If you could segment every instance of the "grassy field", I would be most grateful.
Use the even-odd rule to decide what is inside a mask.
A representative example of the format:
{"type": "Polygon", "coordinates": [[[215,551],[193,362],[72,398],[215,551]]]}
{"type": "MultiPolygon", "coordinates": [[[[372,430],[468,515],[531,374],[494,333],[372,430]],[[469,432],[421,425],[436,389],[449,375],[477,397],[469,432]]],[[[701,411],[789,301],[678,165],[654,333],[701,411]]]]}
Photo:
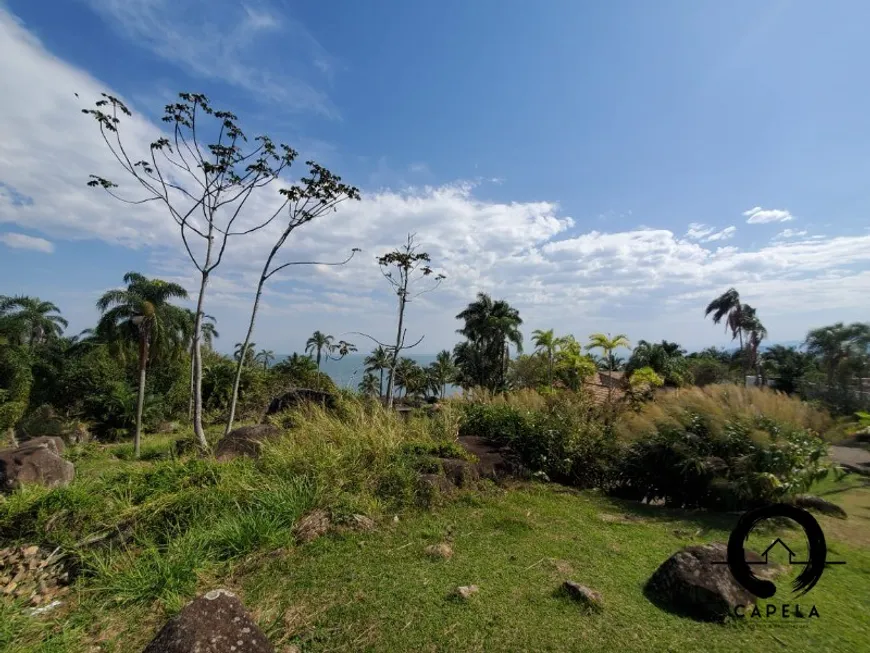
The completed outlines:
{"type": "MultiPolygon", "coordinates": [[[[395,519],[385,513],[374,531],[329,535],[305,546],[262,547],[244,557],[197,567],[193,590],[204,591],[219,586],[236,591],[279,650],[283,651],[414,651],[804,651],[849,652],[866,650],[870,629],[866,611],[870,597],[870,489],[850,477],[844,483],[827,482],[816,490],[849,510],[849,520],[819,518],[828,535],[830,553],[848,564],[829,569],[815,588],[798,602],[807,610],[814,603],[821,617],[810,620],[757,619],[724,625],[702,624],[664,612],[643,597],[642,586],[659,564],[683,545],[726,540],[735,517],[671,511],[607,499],[591,492],[576,492],[554,485],[527,484],[468,495],[431,512],[408,510],[395,519]],[[584,614],[557,589],[569,577],[602,592],[606,606],[601,614],[584,614]],[[424,554],[426,545],[449,542],[454,552],[450,559],[434,559],[424,554]],[[478,585],[481,590],[466,603],[449,596],[458,585],[478,585]]],[[[105,586],[106,576],[80,581],[67,606],[41,618],[24,617],[18,605],[0,607],[0,650],[11,652],[139,651],[191,592],[183,592],[177,601],[126,601],[123,588],[172,578],[173,570],[158,567],[167,559],[157,556],[153,566],[138,564],[112,587],[105,586]]],[[[802,535],[793,531],[782,534],[800,555],[802,535]]],[[[753,547],[761,551],[773,537],[772,532],[754,538],[753,547]]],[[[789,593],[785,579],[781,579],[777,597],[789,593]]]]}

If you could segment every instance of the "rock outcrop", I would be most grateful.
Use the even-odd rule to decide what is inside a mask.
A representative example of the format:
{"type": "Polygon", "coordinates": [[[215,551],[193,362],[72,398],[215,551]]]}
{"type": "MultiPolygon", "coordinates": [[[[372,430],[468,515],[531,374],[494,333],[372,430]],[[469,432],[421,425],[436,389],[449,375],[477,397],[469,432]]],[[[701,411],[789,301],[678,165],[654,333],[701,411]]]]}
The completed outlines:
{"type": "MultiPolygon", "coordinates": [[[[656,570],[647,583],[644,590],[647,597],[660,606],[671,611],[703,621],[723,621],[731,615],[736,607],[754,605],[757,598],[741,586],[733,577],[727,564],[720,564],[727,560],[727,545],[723,543],[711,543],[686,547],[669,558],[656,570]]],[[[752,551],[746,551],[747,561],[759,562],[763,559],[752,551]]]]}
{"type": "Polygon", "coordinates": [[[168,622],[145,649],[143,653],[274,653],[274,649],[262,631],[253,621],[238,598],[228,590],[218,589],[208,593],[185,606],[178,615],[168,622]]]}
{"type": "Polygon", "coordinates": [[[46,438],[44,442],[26,442],[19,448],[0,451],[0,491],[12,491],[24,484],[37,483],[50,487],[64,486],[70,483],[75,475],[75,469],[73,464],[61,458],[55,438],[46,438]]]}
{"type": "Polygon", "coordinates": [[[218,442],[215,448],[215,456],[218,461],[226,461],[241,456],[258,457],[263,442],[279,437],[282,432],[278,427],[270,424],[258,424],[260,425],[245,426],[233,430],[218,442]]]}

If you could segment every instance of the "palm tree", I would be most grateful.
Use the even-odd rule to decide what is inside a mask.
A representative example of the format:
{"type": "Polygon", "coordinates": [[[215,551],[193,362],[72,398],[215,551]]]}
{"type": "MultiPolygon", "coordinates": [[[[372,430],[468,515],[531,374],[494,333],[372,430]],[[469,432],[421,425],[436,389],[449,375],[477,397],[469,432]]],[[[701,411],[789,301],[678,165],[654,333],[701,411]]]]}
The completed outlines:
{"type": "Polygon", "coordinates": [[[358,386],[358,389],[360,393],[367,397],[381,396],[382,390],[382,375],[380,382],[377,376],[370,372],[366,372],[362,378],[358,386]]]}
{"type": "Polygon", "coordinates": [[[705,310],[705,317],[712,315],[713,324],[719,324],[724,318],[726,330],[730,329],[732,333],[732,339],[739,338],[740,349],[743,350],[743,333],[741,327],[741,316],[743,309],[738,291],[733,287],[709,303],[705,310]]]}
{"type": "Polygon", "coordinates": [[[379,372],[379,397],[383,397],[384,390],[383,385],[384,375],[384,371],[389,368],[391,360],[390,355],[383,346],[379,346],[370,353],[364,360],[365,372],[379,372]]]}
{"type": "Polygon", "coordinates": [[[601,349],[608,362],[609,379],[608,388],[608,402],[612,396],[613,374],[614,369],[613,360],[611,357],[613,350],[619,347],[630,348],[630,343],[626,335],[622,334],[618,334],[611,338],[609,334],[598,333],[590,334],[589,341],[586,347],[587,351],[595,349],[601,349]]]}
{"type": "Polygon", "coordinates": [[[394,385],[404,391],[402,395],[417,395],[426,391],[428,384],[428,380],[425,371],[417,362],[409,358],[401,357],[397,363],[395,371],[395,381],[394,385]]]}
{"type": "MultiPolygon", "coordinates": [[[[256,347],[256,342],[250,342],[244,352],[244,364],[252,364],[255,360],[254,352],[256,347]]],[[[244,343],[235,343],[233,358],[238,362],[242,356],[242,351],[244,347],[244,343]]]]}
{"type": "Polygon", "coordinates": [[[548,383],[552,389],[553,383],[553,370],[555,358],[559,343],[559,338],[555,337],[553,328],[547,331],[539,330],[533,331],[533,343],[538,353],[546,358],[547,363],[548,375],[548,383]]]}
{"type": "Polygon", "coordinates": [[[742,332],[748,334],[746,341],[746,369],[756,369],[756,384],[760,383],[761,375],[758,369],[758,351],[761,343],[767,336],[767,330],[757,317],[756,310],[747,304],[742,304],[740,316],[740,328],[742,332]]]}
{"type": "Polygon", "coordinates": [[[305,352],[310,355],[316,354],[316,360],[318,372],[320,371],[321,360],[323,351],[329,353],[332,349],[334,336],[324,334],[317,329],[306,342],[305,347],[305,352]]]}
{"type": "Polygon", "coordinates": [[[4,333],[9,341],[16,341],[20,344],[28,343],[29,348],[42,343],[51,338],[60,337],[69,322],[59,315],[60,311],[57,306],[52,303],[28,296],[18,296],[10,297],[0,296],[0,317],[2,321],[4,333]]]}
{"type": "Polygon", "coordinates": [[[650,368],[665,380],[667,384],[679,387],[691,382],[691,376],[685,355],[685,350],[677,343],[664,340],[659,343],[652,343],[640,339],[632,352],[625,369],[630,374],[639,369],[646,367],[650,368]]]}
{"type": "Polygon", "coordinates": [[[504,388],[509,360],[509,346],[512,342],[518,353],[522,353],[522,335],[519,328],[523,323],[518,311],[503,300],[493,301],[491,297],[484,293],[478,293],[477,300],[470,304],[455,317],[465,321],[464,327],[456,332],[465,337],[469,343],[462,343],[455,351],[457,363],[462,368],[461,375],[465,383],[487,387],[493,391],[504,388]]]}
{"type": "Polygon", "coordinates": [[[138,458],[141,447],[142,416],[145,394],[146,370],[149,358],[183,346],[188,314],[186,310],[169,303],[170,299],[187,299],[187,292],[181,285],[157,279],[150,279],[136,272],[128,272],[124,277],[127,288],[106,291],[97,303],[97,308],[103,313],[95,331],[107,341],[124,343],[134,339],[138,341],[139,359],[139,383],[136,414],[136,427],[134,441],[134,455],[138,458]]]}
{"type": "Polygon", "coordinates": [[[456,369],[451,353],[447,350],[443,350],[436,355],[436,360],[430,364],[429,369],[433,388],[439,395],[442,400],[446,393],[446,385],[454,380],[456,369]]]}
{"type": "Polygon", "coordinates": [[[807,335],[805,342],[807,352],[820,360],[821,365],[825,371],[828,385],[833,385],[836,375],[842,364],[852,358],[856,358],[866,352],[867,344],[870,339],[870,325],[859,323],[854,323],[847,326],[842,321],[832,325],[811,330],[807,335]]]}
{"type": "Polygon", "coordinates": [[[263,369],[267,370],[271,362],[275,360],[275,355],[273,351],[264,349],[257,353],[253,360],[263,363],[263,369]]]}

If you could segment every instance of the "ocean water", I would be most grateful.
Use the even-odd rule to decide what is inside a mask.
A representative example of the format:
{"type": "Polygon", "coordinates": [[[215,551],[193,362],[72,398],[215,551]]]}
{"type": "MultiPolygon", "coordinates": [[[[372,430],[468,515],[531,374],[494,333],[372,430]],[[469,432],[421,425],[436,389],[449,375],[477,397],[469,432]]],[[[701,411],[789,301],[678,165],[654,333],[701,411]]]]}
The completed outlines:
{"type": "MultiPolygon", "coordinates": [[[[329,375],[332,380],[340,387],[356,390],[365,373],[365,365],[364,360],[367,354],[357,354],[348,355],[338,361],[326,360],[321,360],[321,371],[329,375]]],[[[436,356],[424,354],[415,355],[410,353],[402,357],[410,358],[425,368],[436,360],[436,356]]],[[[460,391],[459,386],[447,385],[447,395],[453,394],[460,391]]],[[[383,384],[386,390],[386,371],[383,384]]],[[[277,357],[278,362],[288,356],[277,357]]]]}

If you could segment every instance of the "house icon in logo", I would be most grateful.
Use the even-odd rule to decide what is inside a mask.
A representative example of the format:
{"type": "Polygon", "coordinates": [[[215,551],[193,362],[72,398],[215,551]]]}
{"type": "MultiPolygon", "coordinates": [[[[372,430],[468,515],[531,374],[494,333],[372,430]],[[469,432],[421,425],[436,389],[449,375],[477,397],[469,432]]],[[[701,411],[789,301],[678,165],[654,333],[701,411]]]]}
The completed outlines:
{"type": "Polygon", "coordinates": [[[778,545],[785,549],[788,554],[788,565],[797,564],[807,564],[806,561],[798,561],[794,559],[796,555],[781,538],[777,537],[763,552],[761,555],[763,561],[748,562],[748,564],[761,564],[766,565],[769,563],[768,556],[772,549],[778,545]]]}

